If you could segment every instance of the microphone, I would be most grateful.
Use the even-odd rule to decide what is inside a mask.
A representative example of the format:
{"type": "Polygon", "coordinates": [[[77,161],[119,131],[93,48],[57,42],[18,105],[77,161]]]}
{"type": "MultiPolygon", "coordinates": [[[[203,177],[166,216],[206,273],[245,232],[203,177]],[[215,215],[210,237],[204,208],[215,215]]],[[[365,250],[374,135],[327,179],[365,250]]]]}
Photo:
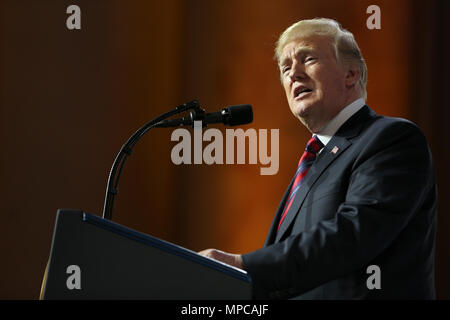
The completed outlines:
{"type": "Polygon", "coordinates": [[[159,123],[155,124],[155,127],[165,127],[194,126],[194,121],[202,121],[203,128],[207,126],[207,124],[222,123],[229,126],[233,126],[247,124],[253,122],[253,114],[251,105],[246,104],[242,105],[236,105],[227,107],[218,112],[209,113],[205,113],[205,110],[198,107],[191,111],[189,115],[185,117],[169,120],[160,121],[159,123]]]}

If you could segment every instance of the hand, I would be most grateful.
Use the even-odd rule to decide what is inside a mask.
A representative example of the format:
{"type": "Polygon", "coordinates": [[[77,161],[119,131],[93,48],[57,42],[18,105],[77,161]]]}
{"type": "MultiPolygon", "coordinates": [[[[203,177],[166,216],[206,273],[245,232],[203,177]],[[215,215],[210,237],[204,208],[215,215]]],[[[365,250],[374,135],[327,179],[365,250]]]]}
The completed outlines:
{"type": "Polygon", "coordinates": [[[208,257],[222,262],[238,268],[243,269],[242,260],[242,256],[239,254],[232,254],[228,253],[215,249],[205,249],[207,250],[200,251],[199,254],[208,257]]]}

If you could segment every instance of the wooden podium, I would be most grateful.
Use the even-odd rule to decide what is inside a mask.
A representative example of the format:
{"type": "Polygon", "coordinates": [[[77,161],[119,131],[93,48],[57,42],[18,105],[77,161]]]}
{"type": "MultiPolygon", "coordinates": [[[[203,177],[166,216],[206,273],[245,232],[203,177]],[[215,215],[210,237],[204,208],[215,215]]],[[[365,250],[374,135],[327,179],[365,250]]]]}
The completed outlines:
{"type": "Polygon", "coordinates": [[[249,275],[244,271],[205,257],[187,249],[134,230],[108,220],[77,210],[58,210],[51,249],[50,258],[43,284],[42,299],[171,299],[251,299],[251,280],[249,275]]]}

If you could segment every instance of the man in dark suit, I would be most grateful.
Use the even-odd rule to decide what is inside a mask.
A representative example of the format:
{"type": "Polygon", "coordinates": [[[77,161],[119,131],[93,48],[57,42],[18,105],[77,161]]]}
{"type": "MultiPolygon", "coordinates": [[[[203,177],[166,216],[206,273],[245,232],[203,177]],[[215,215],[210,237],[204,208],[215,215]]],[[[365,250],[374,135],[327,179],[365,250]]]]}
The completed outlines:
{"type": "Polygon", "coordinates": [[[299,166],[279,206],[263,248],[243,255],[226,253],[215,249],[203,250],[201,254],[246,270],[253,278],[254,298],[343,299],[434,299],[434,255],[436,224],[437,191],[431,154],[425,138],[418,127],[406,120],[379,116],[365,104],[367,75],[366,65],[352,34],[331,19],[313,19],[297,22],[284,32],[277,43],[276,54],[281,74],[281,79],[291,111],[313,134],[300,161],[299,166]]]}

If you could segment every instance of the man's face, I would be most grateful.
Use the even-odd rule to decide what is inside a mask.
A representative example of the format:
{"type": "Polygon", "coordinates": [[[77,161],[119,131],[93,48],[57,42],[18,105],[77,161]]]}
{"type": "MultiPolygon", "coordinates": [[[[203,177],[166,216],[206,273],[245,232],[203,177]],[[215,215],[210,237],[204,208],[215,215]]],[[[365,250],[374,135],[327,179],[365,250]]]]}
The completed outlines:
{"type": "Polygon", "coordinates": [[[283,49],[280,60],[280,68],[282,81],[291,111],[311,132],[319,132],[345,105],[346,100],[345,81],[345,71],[341,64],[337,61],[333,45],[331,39],[321,36],[308,36],[310,37],[300,38],[288,43],[283,49]]]}

